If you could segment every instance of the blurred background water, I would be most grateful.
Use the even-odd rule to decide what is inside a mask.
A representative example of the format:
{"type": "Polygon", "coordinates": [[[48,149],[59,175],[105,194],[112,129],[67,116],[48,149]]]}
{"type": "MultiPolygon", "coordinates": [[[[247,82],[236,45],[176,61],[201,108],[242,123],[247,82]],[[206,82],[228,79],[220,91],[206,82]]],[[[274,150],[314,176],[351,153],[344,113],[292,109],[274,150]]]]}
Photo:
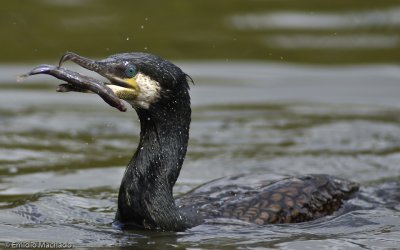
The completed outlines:
{"type": "Polygon", "coordinates": [[[42,241],[67,242],[79,247],[132,246],[142,249],[271,249],[362,249],[397,248],[400,244],[400,77],[399,57],[400,41],[400,2],[393,0],[371,1],[360,0],[346,1],[297,0],[277,1],[242,0],[148,1],[57,0],[23,1],[16,0],[2,3],[0,12],[0,242],[42,241]],[[139,125],[135,112],[119,113],[93,95],[55,93],[56,80],[49,77],[35,77],[23,83],[16,83],[16,77],[39,63],[56,64],[64,51],[72,51],[85,56],[99,59],[115,53],[133,51],[147,51],[173,61],[195,80],[191,91],[194,110],[189,152],[175,190],[176,194],[184,193],[200,184],[222,176],[245,173],[266,173],[272,176],[311,173],[328,173],[360,182],[363,190],[347,204],[353,208],[342,214],[307,223],[258,227],[238,225],[202,225],[181,233],[133,231],[123,232],[111,227],[116,208],[117,192],[124,170],[138,142],[139,125]]]}

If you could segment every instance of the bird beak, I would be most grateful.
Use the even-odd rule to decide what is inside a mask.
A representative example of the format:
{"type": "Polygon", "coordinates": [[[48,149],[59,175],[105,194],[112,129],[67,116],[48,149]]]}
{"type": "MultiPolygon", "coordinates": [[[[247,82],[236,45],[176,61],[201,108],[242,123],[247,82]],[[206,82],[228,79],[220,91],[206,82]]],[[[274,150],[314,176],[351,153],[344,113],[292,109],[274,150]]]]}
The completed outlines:
{"type": "Polygon", "coordinates": [[[131,78],[121,78],[117,76],[116,71],[118,68],[117,62],[110,59],[107,59],[102,61],[98,61],[83,57],[79,55],[72,52],[66,52],[61,58],[59,62],[59,68],[65,61],[72,61],[80,66],[89,70],[95,72],[104,77],[108,79],[111,83],[104,83],[110,85],[115,85],[120,87],[134,90],[139,91],[138,85],[137,85],[135,77],[131,78]]]}
{"type": "Polygon", "coordinates": [[[114,107],[123,112],[127,110],[123,103],[121,99],[123,99],[116,94],[115,91],[102,82],[96,79],[89,76],[85,76],[76,72],[63,68],[51,65],[44,64],[37,66],[27,73],[17,77],[17,81],[22,81],[24,78],[35,75],[44,74],[50,75],[63,81],[66,82],[59,85],[56,92],[84,92],[95,93],[111,106],[114,107]]]}
{"type": "Polygon", "coordinates": [[[136,77],[125,79],[120,78],[117,73],[118,67],[118,62],[108,59],[97,61],[83,57],[71,52],[66,52],[59,61],[59,66],[45,65],[39,65],[26,74],[19,76],[19,80],[32,75],[45,74],[53,76],[67,83],[60,84],[57,90],[59,92],[77,92],[94,93],[100,96],[105,102],[121,111],[127,111],[122,101],[123,99],[132,105],[135,101],[139,94],[140,90],[136,82],[136,77]],[[103,82],[97,79],[67,69],[60,66],[67,61],[71,61],[91,71],[93,71],[108,79],[111,82],[103,82]]]}

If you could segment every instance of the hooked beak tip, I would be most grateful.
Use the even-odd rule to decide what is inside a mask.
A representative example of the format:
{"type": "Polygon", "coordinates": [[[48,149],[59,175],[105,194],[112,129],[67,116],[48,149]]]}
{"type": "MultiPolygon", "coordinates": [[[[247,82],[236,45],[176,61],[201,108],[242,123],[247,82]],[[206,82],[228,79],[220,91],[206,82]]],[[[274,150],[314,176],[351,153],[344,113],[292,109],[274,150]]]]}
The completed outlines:
{"type": "Polygon", "coordinates": [[[68,52],[68,50],[60,59],[58,66],[61,67],[64,62],[71,60],[72,57],[77,57],[78,55],[72,52],[68,52]]]}
{"type": "Polygon", "coordinates": [[[77,64],[82,67],[95,72],[102,74],[104,70],[104,67],[96,61],[88,58],[83,57],[75,53],[71,52],[66,52],[60,59],[59,63],[59,67],[61,67],[62,64],[67,61],[71,61],[77,64]]]}

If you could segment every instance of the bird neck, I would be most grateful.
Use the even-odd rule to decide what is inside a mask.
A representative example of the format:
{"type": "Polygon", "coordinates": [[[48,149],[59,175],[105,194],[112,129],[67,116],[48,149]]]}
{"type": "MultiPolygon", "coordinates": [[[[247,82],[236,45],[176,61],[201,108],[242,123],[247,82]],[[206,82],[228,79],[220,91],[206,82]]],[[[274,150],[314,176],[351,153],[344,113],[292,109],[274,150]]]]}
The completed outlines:
{"type": "Polygon", "coordinates": [[[132,223],[136,226],[152,229],[158,229],[178,231],[187,228],[190,223],[189,219],[179,211],[175,204],[173,196],[173,187],[179,175],[186,153],[189,136],[189,129],[191,117],[190,100],[189,99],[164,104],[153,107],[149,110],[137,109],[141,125],[140,141],[136,152],[129,164],[124,175],[119,192],[117,220],[123,223],[132,223]]]}

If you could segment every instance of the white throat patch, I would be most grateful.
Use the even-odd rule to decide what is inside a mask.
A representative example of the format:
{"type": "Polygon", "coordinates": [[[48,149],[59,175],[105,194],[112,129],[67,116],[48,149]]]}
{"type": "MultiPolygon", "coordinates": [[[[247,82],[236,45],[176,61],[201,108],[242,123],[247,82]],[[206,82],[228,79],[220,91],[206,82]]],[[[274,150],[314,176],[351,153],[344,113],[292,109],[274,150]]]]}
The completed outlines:
{"type": "Polygon", "coordinates": [[[158,82],[153,80],[148,76],[143,74],[144,73],[139,72],[136,76],[136,82],[139,89],[139,93],[138,95],[133,102],[132,105],[146,109],[148,109],[151,104],[157,101],[160,96],[160,92],[161,88],[159,83],[158,82]]]}

